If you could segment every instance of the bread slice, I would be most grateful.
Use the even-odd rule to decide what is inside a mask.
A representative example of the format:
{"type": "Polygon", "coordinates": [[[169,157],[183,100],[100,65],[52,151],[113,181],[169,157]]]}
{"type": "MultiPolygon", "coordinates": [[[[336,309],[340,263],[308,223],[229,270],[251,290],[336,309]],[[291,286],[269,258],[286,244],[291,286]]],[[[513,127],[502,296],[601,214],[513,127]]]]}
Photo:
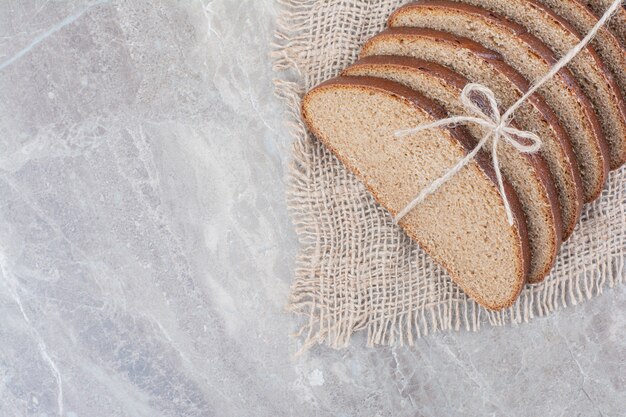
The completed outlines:
{"type": "MultiPolygon", "coordinates": [[[[609,21],[607,25],[612,33],[618,38],[622,47],[626,48],[626,5],[623,4],[609,21]]],[[[601,17],[612,4],[614,0],[584,0],[584,2],[589,9],[593,11],[597,18],[601,17]]]]}
{"type": "MultiPolygon", "coordinates": [[[[626,43],[621,42],[616,34],[610,30],[610,28],[605,26],[599,29],[591,44],[611,70],[617,82],[622,90],[622,94],[626,96],[626,43]]],[[[539,3],[547,7],[555,13],[559,15],[582,35],[587,34],[594,26],[598,20],[598,16],[591,10],[580,0],[535,0],[539,3]]],[[[620,8],[615,16],[607,23],[610,25],[622,16],[622,20],[626,12],[624,8],[620,8]]],[[[601,16],[608,8],[611,2],[600,12],[601,16]]],[[[622,27],[617,33],[625,33],[626,27],[622,27]]]]}
{"type": "MultiPolygon", "coordinates": [[[[560,209],[556,192],[552,178],[542,157],[538,155],[522,154],[504,142],[499,148],[498,154],[500,159],[502,172],[517,194],[524,212],[528,231],[530,250],[530,266],[527,280],[532,283],[541,281],[547,274],[554,263],[562,239],[562,226],[560,209]]],[[[445,67],[429,62],[406,57],[388,56],[370,56],[362,59],[344,70],[342,75],[353,76],[369,76],[383,78],[400,83],[434,100],[445,109],[448,114],[457,115],[466,113],[460,97],[462,90],[469,82],[466,78],[445,67]]],[[[474,145],[487,133],[486,129],[470,123],[467,128],[471,134],[474,145]]]]}
{"type": "MultiPolygon", "coordinates": [[[[493,90],[501,105],[505,107],[510,106],[528,90],[528,83],[523,77],[504,62],[499,55],[474,42],[443,32],[414,28],[393,28],[385,31],[369,40],[362,49],[361,56],[380,55],[398,55],[409,56],[435,62],[451,68],[471,81],[483,84],[493,90]]],[[[537,93],[532,95],[517,111],[514,120],[523,128],[539,135],[543,141],[541,152],[549,166],[556,184],[560,199],[565,229],[564,236],[569,236],[579,218],[583,201],[583,188],[577,161],[567,135],[559,123],[557,118],[537,93]]],[[[581,154],[585,153],[587,148],[580,148],[581,154]]]]}
{"type": "MultiPolygon", "coordinates": [[[[339,77],[323,83],[306,94],[302,103],[303,118],[310,131],[330,149],[364,183],[381,205],[394,215],[404,208],[419,192],[448,170],[471,149],[471,141],[461,128],[428,130],[402,138],[395,137],[394,132],[445,117],[445,112],[431,100],[400,84],[386,80],[368,77],[339,77]]],[[[449,272],[451,276],[469,296],[487,308],[501,309],[511,305],[520,293],[528,268],[528,242],[523,214],[515,193],[507,184],[506,193],[514,213],[514,225],[509,225],[493,172],[485,156],[481,154],[400,221],[401,227],[427,252],[449,272]]]]}
{"type": "MultiPolygon", "coordinates": [[[[624,101],[623,91],[615,80],[621,80],[623,86],[626,86],[626,51],[622,50],[617,40],[604,28],[594,44],[606,62],[606,66],[593,48],[589,46],[581,51],[568,66],[587,95],[591,100],[598,115],[611,151],[611,168],[616,169],[626,162],[626,105],[624,101]]],[[[580,42],[582,38],[577,29],[566,20],[558,15],[545,4],[558,4],[558,9],[572,10],[576,8],[582,9],[580,19],[587,19],[588,27],[586,31],[590,30],[597,21],[594,15],[583,5],[572,0],[454,0],[458,2],[482,7],[518,24],[542,41],[560,58],[580,42]]],[[[584,25],[578,24],[580,30],[584,25]]]]}
{"type": "MultiPolygon", "coordinates": [[[[434,1],[421,1],[398,9],[389,19],[390,27],[409,26],[444,30],[459,36],[465,36],[501,54],[504,60],[528,79],[533,80],[538,79],[547,73],[556,61],[553,53],[539,40],[526,32],[523,28],[481,8],[452,2],[434,1]]],[[[581,172],[585,189],[585,201],[592,201],[600,195],[608,172],[609,160],[607,145],[591,102],[583,92],[568,69],[564,68],[539,90],[546,101],[559,115],[567,118],[562,121],[576,147],[591,144],[596,149],[587,149],[591,153],[582,155],[583,161],[581,172]]]]}

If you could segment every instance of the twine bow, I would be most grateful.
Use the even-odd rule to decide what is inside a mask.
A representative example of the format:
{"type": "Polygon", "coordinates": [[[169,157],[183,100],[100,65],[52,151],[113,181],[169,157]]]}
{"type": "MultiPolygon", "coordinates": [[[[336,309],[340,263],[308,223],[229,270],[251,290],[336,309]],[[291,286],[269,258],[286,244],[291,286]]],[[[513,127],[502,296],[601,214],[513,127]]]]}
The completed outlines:
{"type": "Polygon", "coordinates": [[[396,131],[395,136],[401,137],[429,129],[440,127],[449,127],[463,123],[474,123],[486,128],[488,132],[478,143],[475,148],[442,176],[435,180],[418,194],[419,195],[394,217],[394,223],[397,223],[428,196],[433,193],[454,176],[470,162],[492,137],[491,154],[499,188],[504,204],[508,222],[512,225],[514,220],[508,199],[506,195],[497,153],[499,144],[503,139],[521,153],[533,153],[538,151],[542,145],[541,139],[534,133],[517,129],[510,126],[513,113],[533,94],[572,60],[579,52],[585,48],[599,30],[620,6],[623,0],[615,0],[586,36],[554,65],[548,73],[534,83],[525,94],[521,97],[501,116],[495,96],[492,90],[482,84],[470,83],[466,85],[461,94],[461,100],[465,108],[476,116],[455,116],[407,129],[396,131]],[[490,112],[486,112],[472,100],[472,94],[477,98],[481,95],[488,104],[490,112]],[[530,144],[525,143],[530,140],[530,144]]]}
{"type": "Polygon", "coordinates": [[[473,160],[477,153],[487,144],[488,140],[492,137],[492,160],[497,179],[500,192],[503,198],[509,224],[513,224],[513,217],[509,203],[506,197],[497,150],[501,140],[505,141],[522,153],[533,153],[538,151],[542,144],[541,139],[534,133],[517,129],[509,125],[511,116],[511,109],[501,116],[494,93],[488,87],[474,83],[469,83],[463,89],[461,95],[461,101],[467,111],[477,116],[455,116],[412,128],[395,132],[396,137],[401,137],[437,127],[450,127],[465,123],[473,123],[485,127],[488,132],[479,142],[475,148],[442,176],[421,191],[419,195],[393,219],[396,223],[412,210],[416,205],[420,203],[429,195],[433,193],[446,182],[456,175],[460,170],[473,160]],[[484,97],[489,107],[489,112],[482,109],[472,98],[484,97]],[[527,139],[523,141],[519,139],[527,139]]]}

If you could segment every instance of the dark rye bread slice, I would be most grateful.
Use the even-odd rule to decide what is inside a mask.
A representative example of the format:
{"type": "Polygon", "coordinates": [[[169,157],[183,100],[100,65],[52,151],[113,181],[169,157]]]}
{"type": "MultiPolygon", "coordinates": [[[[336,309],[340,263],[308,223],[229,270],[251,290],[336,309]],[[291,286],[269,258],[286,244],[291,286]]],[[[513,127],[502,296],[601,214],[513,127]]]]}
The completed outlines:
{"type": "MultiPolygon", "coordinates": [[[[605,63],[611,70],[615,78],[621,89],[622,94],[626,96],[626,45],[620,42],[617,36],[606,27],[601,27],[597,33],[591,43],[593,47],[603,59],[605,63]]],[[[594,26],[598,20],[598,16],[591,10],[580,0],[535,0],[549,8],[564,19],[582,35],[586,35],[594,26]]],[[[618,11],[624,14],[624,9],[620,8],[618,11]]],[[[608,4],[606,8],[601,14],[608,9],[608,4]]]]}
{"type": "MultiPolygon", "coordinates": [[[[547,166],[541,156],[520,153],[509,145],[502,143],[498,153],[502,172],[517,194],[524,212],[528,231],[530,250],[530,265],[527,280],[532,283],[541,281],[551,269],[561,244],[562,232],[561,214],[555,187],[547,166]]],[[[383,78],[400,83],[432,99],[442,106],[449,115],[457,115],[466,112],[460,98],[462,90],[469,82],[466,78],[445,67],[434,63],[406,57],[390,56],[373,56],[364,58],[344,70],[342,75],[353,76],[369,76],[383,78]]],[[[487,133],[486,129],[471,123],[467,128],[471,134],[474,145],[487,133]]],[[[484,109],[489,108],[483,102],[484,109]]],[[[490,149],[488,144],[485,149],[490,149]]]]}
{"type": "MultiPolygon", "coordinates": [[[[471,149],[472,143],[462,128],[428,130],[402,138],[395,137],[395,131],[446,117],[445,111],[431,100],[400,84],[386,80],[368,77],[338,77],[322,84],[307,93],[302,102],[302,116],[309,130],[345,164],[366,186],[381,205],[394,215],[404,208],[417,194],[450,168],[471,149]]],[[[529,262],[527,237],[524,216],[515,193],[507,182],[506,193],[514,214],[514,225],[509,225],[501,196],[495,181],[495,174],[485,155],[481,154],[400,221],[400,227],[449,272],[451,276],[469,296],[487,308],[501,309],[511,305],[519,295],[525,279],[529,262]]]]}
{"type": "MultiPolygon", "coordinates": [[[[366,43],[361,52],[362,57],[373,55],[390,55],[409,56],[438,63],[451,68],[471,81],[483,84],[493,90],[501,105],[505,107],[510,106],[528,90],[528,82],[518,73],[505,63],[499,55],[474,42],[446,33],[427,29],[411,28],[392,28],[372,38],[366,43]]],[[[518,109],[513,119],[523,128],[539,135],[543,141],[541,152],[549,166],[559,193],[565,229],[564,236],[570,235],[580,215],[583,202],[583,188],[577,161],[568,137],[555,115],[538,94],[534,94],[518,109]]]]}
{"type": "MultiPolygon", "coordinates": [[[[624,91],[615,80],[621,80],[622,86],[626,86],[626,53],[622,50],[617,41],[605,28],[594,43],[595,48],[588,46],[577,55],[568,66],[585,92],[590,97],[602,124],[611,152],[611,168],[616,169],[626,162],[626,105],[624,101],[624,91]],[[600,50],[607,65],[604,64],[595,49],[600,50]],[[610,48],[612,39],[614,48],[610,48]]],[[[585,6],[572,0],[453,0],[458,2],[478,6],[498,14],[504,18],[519,24],[530,33],[545,43],[559,58],[563,56],[581,41],[582,37],[578,30],[566,20],[558,15],[545,4],[558,3],[560,10],[569,4],[568,9],[578,7],[587,13],[589,31],[597,21],[585,6]]]]}
{"type": "MultiPolygon", "coordinates": [[[[619,40],[622,47],[626,48],[626,5],[622,4],[622,7],[617,10],[617,11],[608,23],[608,26],[610,30],[619,40]]],[[[599,19],[605,12],[612,4],[614,0],[584,0],[584,2],[594,13],[599,19]]]]}
{"type": "MultiPolygon", "coordinates": [[[[553,53],[537,38],[527,33],[522,27],[480,8],[452,2],[436,2],[425,1],[418,3],[413,3],[397,10],[389,19],[390,26],[408,26],[444,30],[458,36],[464,36],[500,54],[506,62],[530,80],[538,79],[548,73],[556,60],[553,53]]],[[[590,101],[567,68],[564,68],[549,81],[541,87],[539,91],[546,101],[561,118],[562,124],[567,130],[576,148],[585,144],[591,144],[595,149],[588,149],[590,154],[576,155],[583,158],[581,171],[585,192],[585,201],[592,201],[600,195],[609,169],[609,157],[607,145],[596,114],[590,101]]]]}

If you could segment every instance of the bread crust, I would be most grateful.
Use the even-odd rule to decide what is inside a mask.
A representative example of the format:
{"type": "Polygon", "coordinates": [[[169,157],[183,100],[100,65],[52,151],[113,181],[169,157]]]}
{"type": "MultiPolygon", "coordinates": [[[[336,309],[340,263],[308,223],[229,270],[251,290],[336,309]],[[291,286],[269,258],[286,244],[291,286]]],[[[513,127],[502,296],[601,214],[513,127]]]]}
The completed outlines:
{"type": "MultiPolygon", "coordinates": [[[[405,5],[392,13],[388,21],[389,26],[393,27],[397,26],[396,19],[403,14],[423,8],[444,8],[450,10],[455,10],[487,20],[489,24],[499,26],[527,44],[533,52],[550,66],[558,61],[550,49],[540,40],[528,32],[523,26],[507,20],[495,14],[484,9],[466,4],[443,0],[422,0],[422,1],[405,5]]],[[[598,179],[592,190],[588,190],[586,202],[594,201],[601,194],[609,169],[609,148],[592,104],[590,100],[580,87],[569,69],[563,68],[557,74],[567,87],[571,94],[576,98],[575,102],[579,105],[583,113],[592,137],[592,144],[594,148],[594,158],[598,163],[600,169],[597,173],[598,179]]],[[[466,43],[473,40],[467,39],[466,43]]]]}
{"type": "MultiPolygon", "coordinates": [[[[561,245],[563,226],[558,195],[552,176],[544,159],[540,155],[522,154],[532,168],[532,175],[545,193],[546,200],[541,205],[549,210],[543,212],[551,221],[551,238],[545,242],[549,247],[547,252],[548,258],[540,270],[531,271],[528,276],[528,281],[534,283],[542,281],[552,268],[561,245]]],[[[342,75],[350,75],[351,71],[360,67],[399,68],[409,72],[426,73],[435,79],[439,80],[455,90],[455,95],[460,96],[462,90],[470,82],[465,77],[445,67],[438,64],[409,57],[397,56],[370,56],[361,59],[343,71],[342,75]]],[[[480,138],[473,138],[473,144],[477,143],[480,138]]],[[[487,108],[488,103],[484,102],[481,107],[487,108]]],[[[442,106],[446,108],[446,102],[442,106]]],[[[518,127],[513,123],[513,127],[518,127]]]]}
{"type": "MultiPolygon", "coordinates": [[[[529,89],[529,82],[514,69],[504,62],[500,54],[496,53],[473,41],[445,32],[422,28],[394,27],[382,32],[374,38],[389,36],[416,36],[429,38],[439,42],[445,42],[457,48],[466,49],[502,74],[522,93],[529,89]]],[[[556,142],[568,160],[569,178],[574,182],[574,202],[570,201],[570,207],[573,207],[573,216],[567,219],[562,219],[563,228],[562,239],[566,239],[572,233],[581,214],[584,202],[583,185],[575,153],[568,135],[561,125],[556,115],[538,94],[533,94],[529,99],[530,104],[539,112],[555,134],[556,142]]],[[[393,56],[377,57],[370,55],[361,58],[359,62],[379,62],[385,59],[392,59],[399,63],[409,63],[416,58],[393,56]]],[[[438,64],[431,63],[433,68],[440,67],[447,71],[445,75],[451,82],[456,75],[458,83],[463,83],[458,78],[466,79],[456,72],[438,64]]],[[[362,48],[365,53],[373,40],[369,40],[362,48]]]]}
{"type": "MultiPolygon", "coordinates": [[[[311,95],[320,89],[329,88],[359,88],[365,90],[378,90],[390,95],[396,99],[404,102],[436,119],[440,119],[447,116],[444,110],[432,100],[401,84],[392,81],[371,77],[351,77],[341,76],[326,81],[308,92],[302,102],[302,117],[309,130],[351,171],[360,179],[364,178],[361,172],[340,154],[332,145],[315,127],[308,116],[306,110],[306,105],[311,95]]],[[[525,283],[530,263],[530,250],[524,214],[516,194],[510,185],[505,181],[505,193],[509,202],[514,219],[514,223],[511,227],[511,231],[517,240],[515,261],[517,273],[510,297],[499,303],[491,303],[479,294],[461,285],[462,280],[451,270],[444,260],[435,255],[434,251],[418,239],[414,232],[400,220],[399,226],[427,253],[448,271],[452,279],[460,285],[467,294],[479,304],[489,309],[500,310],[512,306],[517,299],[525,283]]],[[[475,159],[480,168],[492,182],[492,186],[498,192],[497,180],[492,166],[484,153],[479,153],[475,159]]],[[[456,127],[446,129],[457,142],[468,152],[473,148],[473,142],[463,128],[456,127]]],[[[364,185],[376,200],[394,216],[398,213],[386,203],[369,184],[363,181],[364,185]]]]}

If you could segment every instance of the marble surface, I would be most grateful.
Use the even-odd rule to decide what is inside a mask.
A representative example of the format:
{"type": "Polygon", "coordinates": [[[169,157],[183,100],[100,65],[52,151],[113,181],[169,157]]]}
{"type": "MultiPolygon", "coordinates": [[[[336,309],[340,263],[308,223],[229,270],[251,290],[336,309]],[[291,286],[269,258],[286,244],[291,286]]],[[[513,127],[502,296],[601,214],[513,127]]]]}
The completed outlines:
{"type": "Polygon", "coordinates": [[[271,0],[91,1],[5,0],[0,3],[0,416],[96,417],[147,416],[619,416],[626,415],[626,288],[609,289],[601,297],[522,326],[428,336],[411,348],[365,348],[362,335],[344,352],[317,347],[300,359],[292,358],[298,343],[290,337],[299,320],[284,311],[298,243],[285,209],[284,182],[290,139],[282,125],[282,103],[274,97],[269,52],[278,5],[271,0]]]}

